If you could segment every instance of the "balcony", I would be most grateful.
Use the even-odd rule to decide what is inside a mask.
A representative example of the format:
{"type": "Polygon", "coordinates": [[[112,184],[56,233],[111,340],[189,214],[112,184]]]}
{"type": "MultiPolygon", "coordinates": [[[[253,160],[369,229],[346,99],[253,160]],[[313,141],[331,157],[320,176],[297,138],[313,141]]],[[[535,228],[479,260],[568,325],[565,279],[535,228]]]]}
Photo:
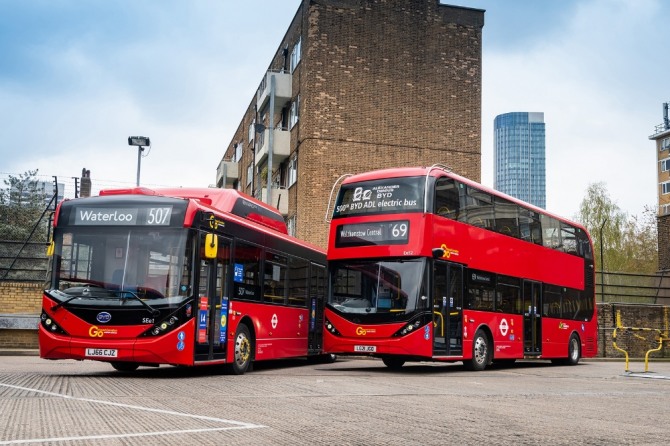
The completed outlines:
{"type": "Polygon", "coordinates": [[[221,160],[217,169],[217,174],[216,181],[217,187],[227,188],[233,185],[235,181],[239,179],[239,174],[238,163],[233,161],[221,160]]]}
{"type": "Polygon", "coordinates": [[[273,154],[272,159],[273,173],[279,167],[280,163],[284,161],[290,155],[290,131],[283,128],[276,128],[272,130],[268,129],[264,129],[262,136],[258,142],[260,145],[255,155],[255,165],[257,166],[263,162],[268,158],[269,146],[269,132],[273,130],[273,154]]]}
{"type": "MultiPolygon", "coordinates": [[[[272,187],[272,194],[271,198],[272,202],[270,205],[278,209],[280,213],[284,216],[288,216],[288,189],[277,187],[272,187]]],[[[261,200],[267,204],[267,188],[263,187],[262,189],[261,200]]]]}
{"type": "Polygon", "coordinates": [[[265,75],[257,92],[256,102],[257,108],[259,111],[263,110],[270,101],[271,77],[275,76],[275,91],[274,112],[279,113],[286,103],[290,101],[292,97],[292,75],[287,72],[268,71],[265,75]]]}

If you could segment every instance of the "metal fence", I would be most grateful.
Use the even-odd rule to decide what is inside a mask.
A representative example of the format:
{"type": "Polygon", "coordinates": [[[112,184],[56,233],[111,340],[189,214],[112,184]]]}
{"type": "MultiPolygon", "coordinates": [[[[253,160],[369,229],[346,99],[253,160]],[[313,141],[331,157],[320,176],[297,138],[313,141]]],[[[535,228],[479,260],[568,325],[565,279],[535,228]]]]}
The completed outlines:
{"type": "Polygon", "coordinates": [[[596,274],[596,294],[598,302],[645,304],[670,304],[670,276],[664,273],[660,274],[641,274],[617,272],[599,271],[596,274]]]}

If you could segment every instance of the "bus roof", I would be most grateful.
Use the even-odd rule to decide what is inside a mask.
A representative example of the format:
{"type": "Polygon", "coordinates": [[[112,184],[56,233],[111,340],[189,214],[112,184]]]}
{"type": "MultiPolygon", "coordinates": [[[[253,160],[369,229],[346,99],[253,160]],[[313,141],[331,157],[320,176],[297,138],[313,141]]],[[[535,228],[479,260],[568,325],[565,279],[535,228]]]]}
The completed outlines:
{"type": "Polygon", "coordinates": [[[400,177],[405,177],[426,176],[430,171],[430,175],[434,177],[442,177],[446,176],[487,193],[499,197],[506,199],[518,205],[537,213],[547,215],[569,224],[585,230],[584,226],[568,219],[552,213],[548,211],[509,195],[483,185],[467,178],[454,173],[447,168],[441,166],[437,167],[406,167],[375,170],[353,175],[342,181],[342,185],[354,183],[400,177]]]}
{"type": "Polygon", "coordinates": [[[99,196],[133,195],[161,196],[193,200],[204,206],[226,213],[230,213],[273,229],[284,234],[289,234],[283,217],[279,211],[267,204],[237,190],[228,188],[159,188],[153,189],[142,187],[114,189],[100,190],[99,196]]]}

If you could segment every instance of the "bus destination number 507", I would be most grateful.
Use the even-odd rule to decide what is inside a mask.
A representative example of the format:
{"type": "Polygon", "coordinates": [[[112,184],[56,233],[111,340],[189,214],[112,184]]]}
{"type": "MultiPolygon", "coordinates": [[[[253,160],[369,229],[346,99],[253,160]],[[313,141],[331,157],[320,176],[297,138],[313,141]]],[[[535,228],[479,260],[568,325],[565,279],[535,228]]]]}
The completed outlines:
{"type": "Polygon", "coordinates": [[[168,207],[150,208],[148,210],[146,224],[149,225],[153,225],[164,226],[169,225],[171,216],[172,206],[168,207]]]}

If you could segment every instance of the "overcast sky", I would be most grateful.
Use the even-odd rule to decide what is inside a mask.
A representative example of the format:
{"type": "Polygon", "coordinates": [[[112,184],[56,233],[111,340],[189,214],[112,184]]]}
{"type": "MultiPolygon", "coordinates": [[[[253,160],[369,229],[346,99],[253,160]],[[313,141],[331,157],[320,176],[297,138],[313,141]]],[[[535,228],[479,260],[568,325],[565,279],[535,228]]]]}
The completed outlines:
{"type": "MultiPolygon", "coordinates": [[[[128,135],[150,136],[153,148],[141,160],[141,184],[148,186],[207,186],[215,182],[217,166],[301,1],[297,0],[140,0],[0,0],[0,178],[35,169],[48,180],[54,175],[69,183],[85,168],[90,169],[94,188],[134,186],[137,173],[137,148],[127,146],[128,135]]],[[[657,204],[655,144],[647,138],[662,121],[662,103],[670,100],[667,82],[670,67],[666,47],[670,2],[657,0],[460,0],[447,3],[486,10],[483,37],[482,148],[482,183],[493,185],[493,120],[496,115],[516,111],[544,112],[546,127],[547,210],[573,218],[589,184],[602,181],[619,207],[630,214],[640,215],[644,206],[657,204]]]]}

